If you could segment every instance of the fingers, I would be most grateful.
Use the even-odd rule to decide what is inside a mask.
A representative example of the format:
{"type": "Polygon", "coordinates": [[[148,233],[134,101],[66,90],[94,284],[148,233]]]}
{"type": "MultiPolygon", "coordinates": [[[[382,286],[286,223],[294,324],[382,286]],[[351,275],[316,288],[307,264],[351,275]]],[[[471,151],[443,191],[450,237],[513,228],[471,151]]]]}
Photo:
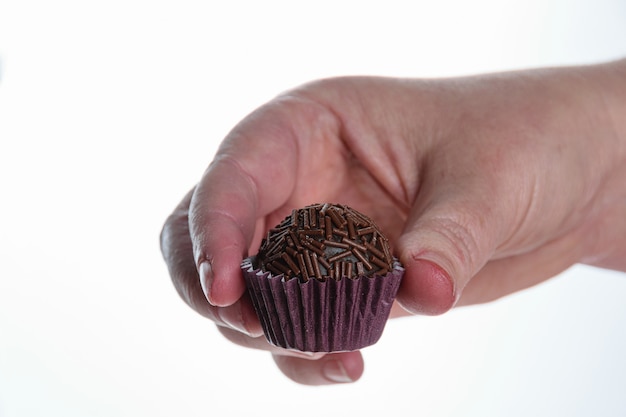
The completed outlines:
{"type": "Polygon", "coordinates": [[[286,131],[276,132],[276,136],[269,138],[260,125],[252,138],[243,125],[238,132],[231,134],[201,180],[191,201],[189,222],[195,262],[198,268],[201,283],[206,296],[210,303],[217,306],[225,306],[234,303],[243,293],[245,288],[239,266],[252,240],[257,219],[286,200],[289,191],[293,187],[295,151],[289,144],[291,139],[286,131]],[[272,154],[279,153],[278,146],[285,154],[285,160],[270,164],[272,154]]]}
{"type": "Polygon", "coordinates": [[[175,210],[168,218],[161,234],[161,249],[174,285],[181,298],[191,307],[202,315],[220,324],[229,326],[247,335],[255,337],[262,334],[262,329],[257,316],[249,299],[246,295],[228,307],[220,308],[213,306],[207,301],[200,284],[198,272],[193,259],[192,246],[189,231],[187,213],[193,189],[183,199],[175,210]]]}
{"type": "Polygon", "coordinates": [[[274,354],[273,358],[279,369],[289,378],[296,382],[307,385],[326,385],[336,383],[347,383],[356,381],[362,376],[364,368],[364,364],[362,356],[359,351],[328,354],[317,360],[311,360],[288,356],[274,354]]]}
{"type": "Polygon", "coordinates": [[[188,209],[194,189],[188,192],[165,222],[160,237],[161,250],[171,278],[174,285],[181,298],[194,309],[206,316],[213,318],[214,314],[205,307],[207,303],[201,289],[197,270],[194,261],[188,223],[188,209]]]}
{"type": "Polygon", "coordinates": [[[495,247],[493,232],[481,222],[478,213],[473,213],[468,210],[469,204],[465,204],[461,207],[451,202],[446,202],[429,208],[418,219],[410,220],[408,225],[398,244],[401,260],[406,270],[405,275],[398,293],[398,301],[406,309],[413,313],[431,315],[444,313],[454,306],[464,286],[470,279],[489,259],[495,247]]]}
{"type": "Polygon", "coordinates": [[[261,108],[247,118],[228,135],[197,187],[190,204],[189,226],[195,263],[198,268],[201,285],[211,305],[224,306],[234,303],[244,291],[244,283],[239,265],[246,255],[255,234],[264,229],[260,223],[264,217],[282,207],[290,197],[303,168],[298,162],[305,153],[309,159],[314,156],[306,150],[314,127],[319,129],[316,111],[309,103],[303,103],[294,98],[285,98],[271,103],[261,108]]]}
{"type": "Polygon", "coordinates": [[[263,176],[261,169],[256,163],[250,163],[245,167],[245,155],[218,155],[211,164],[198,185],[191,201],[189,216],[189,227],[193,247],[194,261],[197,266],[203,290],[209,302],[217,306],[226,306],[235,302],[243,293],[245,288],[239,265],[246,254],[252,239],[259,210],[259,193],[268,193],[270,190],[260,189],[263,176]]]}
{"type": "MultiPolygon", "coordinates": [[[[522,290],[526,289],[552,278],[573,265],[583,256],[579,242],[591,233],[583,230],[577,230],[537,248],[521,254],[491,260],[472,277],[464,287],[454,306],[465,306],[490,302],[522,290]]],[[[424,285],[411,284],[402,290],[403,305],[416,306],[430,305],[429,300],[420,298],[419,294],[429,294],[423,289],[424,285]],[[410,297],[410,301],[405,300],[410,297]]],[[[396,303],[389,317],[402,317],[408,315],[407,311],[396,303]]],[[[418,270],[413,279],[417,280],[429,277],[428,270],[420,275],[418,270]]],[[[413,307],[411,312],[416,312],[417,308],[413,307]]],[[[437,312],[430,309],[430,315],[437,312]]]]}
{"type": "Polygon", "coordinates": [[[520,198],[508,198],[497,190],[501,186],[492,181],[489,188],[472,186],[468,181],[456,177],[451,186],[442,181],[433,193],[426,184],[423,197],[419,199],[399,243],[400,257],[407,271],[398,294],[398,302],[411,313],[426,314],[441,314],[454,306],[488,302],[537,284],[558,274],[583,258],[583,245],[579,244],[592,234],[592,230],[576,228],[558,235],[548,231],[544,237],[538,232],[550,230],[544,224],[549,222],[549,215],[539,209],[540,219],[522,215],[518,207],[529,207],[531,203],[522,203],[523,196],[532,194],[522,186],[522,180],[515,184],[519,186],[513,195],[520,198]],[[526,239],[521,235],[514,236],[515,232],[521,230],[519,217],[533,225],[534,238],[530,244],[523,243],[526,239]]]}
{"type": "Polygon", "coordinates": [[[274,346],[267,342],[264,336],[256,337],[250,337],[226,327],[217,326],[219,330],[229,341],[244,347],[267,351],[271,353],[279,369],[289,378],[296,382],[307,385],[324,385],[338,383],[354,382],[362,376],[364,369],[363,357],[359,351],[332,353],[320,353],[302,352],[295,350],[288,350],[274,346]]]}
{"type": "Polygon", "coordinates": [[[400,259],[407,270],[398,294],[398,301],[406,309],[413,313],[424,314],[441,314],[454,306],[468,282],[494,255],[499,244],[510,235],[518,221],[520,201],[526,194],[522,183],[518,183],[520,191],[516,193],[501,192],[506,186],[504,175],[494,175],[487,169],[477,170],[470,175],[465,174],[471,170],[472,160],[469,156],[469,168],[463,166],[464,158],[457,157],[457,165],[449,170],[444,167],[431,167],[430,176],[425,178],[397,247],[400,259]]]}

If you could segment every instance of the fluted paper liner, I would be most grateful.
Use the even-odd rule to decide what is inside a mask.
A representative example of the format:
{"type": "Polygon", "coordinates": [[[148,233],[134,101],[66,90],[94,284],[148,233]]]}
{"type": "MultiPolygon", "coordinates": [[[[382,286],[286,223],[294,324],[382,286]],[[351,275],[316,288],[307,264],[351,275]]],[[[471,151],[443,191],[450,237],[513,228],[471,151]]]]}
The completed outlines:
{"type": "Polygon", "coordinates": [[[250,297],[263,328],[267,340],[275,346],[309,352],[331,352],[356,350],[376,343],[382,334],[402,278],[405,270],[395,258],[392,271],[382,276],[334,279],[320,281],[313,279],[301,284],[297,279],[284,280],[282,275],[274,276],[268,272],[264,272],[253,267],[253,258],[248,258],[243,261],[241,266],[250,297]]]}

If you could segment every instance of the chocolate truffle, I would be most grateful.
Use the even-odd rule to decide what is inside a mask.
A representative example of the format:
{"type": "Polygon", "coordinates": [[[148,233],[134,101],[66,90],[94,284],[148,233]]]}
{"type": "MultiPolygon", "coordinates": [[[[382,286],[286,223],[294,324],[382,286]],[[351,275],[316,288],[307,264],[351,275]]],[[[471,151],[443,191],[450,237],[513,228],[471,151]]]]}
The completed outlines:
{"type": "Polygon", "coordinates": [[[265,271],[269,271],[276,275],[283,275],[285,280],[298,279],[302,282],[306,282],[310,279],[322,280],[348,278],[352,279],[365,276],[370,277],[375,274],[384,275],[393,268],[393,259],[391,255],[388,241],[370,218],[345,205],[317,204],[300,209],[296,209],[278,225],[274,228],[270,229],[262,243],[255,261],[255,267],[265,271]]]}
{"type": "Polygon", "coordinates": [[[242,269],[250,297],[261,322],[267,340],[276,346],[304,351],[325,352],[356,350],[373,344],[380,338],[404,272],[398,260],[392,256],[389,242],[370,218],[345,205],[324,203],[293,210],[282,222],[268,231],[260,246],[258,254],[242,261],[242,269]]]}

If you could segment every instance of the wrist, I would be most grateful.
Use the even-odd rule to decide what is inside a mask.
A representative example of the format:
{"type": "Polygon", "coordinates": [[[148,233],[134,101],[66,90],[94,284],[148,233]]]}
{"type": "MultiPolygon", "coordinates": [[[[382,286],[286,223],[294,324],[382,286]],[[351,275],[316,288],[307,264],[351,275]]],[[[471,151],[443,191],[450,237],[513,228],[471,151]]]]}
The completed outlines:
{"type": "Polygon", "coordinates": [[[587,224],[585,239],[588,243],[586,255],[582,262],[596,266],[626,271],[626,219],[624,215],[626,208],[626,58],[615,62],[589,67],[589,78],[599,99],[594,101],[598,111],[598,133],[599,146],[606,146],[604,157],[596,163],[604,166],[606,172],[595,194],[594,209],[587,224]]]}
{"type": "Polygon", "coordinates": [[[607,134],[612,136],[611,139],[615,146],[614,150],[621,166],[626,160],[626,59],[621,60],[597,66],[593,72],[593,77],[597,86],[598,93],[601,98],[601,103],[606,122],[606,126],[610,129],[607,134]]]}

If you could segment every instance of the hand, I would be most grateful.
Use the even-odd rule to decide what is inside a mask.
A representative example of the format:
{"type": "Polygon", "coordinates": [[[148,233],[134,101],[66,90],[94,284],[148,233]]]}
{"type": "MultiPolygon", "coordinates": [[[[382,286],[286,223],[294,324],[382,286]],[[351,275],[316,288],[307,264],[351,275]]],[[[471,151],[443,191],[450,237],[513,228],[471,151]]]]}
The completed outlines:
{"type": "Polygon", "coordinates": [[[445,80],[417,80],[361,77],[321,80],[285,93],[252,113],[231,131],[196,187],[190,191],[167,221],[162,232],[162,250],[178,293],[192,308],[217,323],[222,333],[236,344],[271,351],[280,370],[298,383],[313,384],[354,381],[362,375],[363,361],[360,352],[309,355],[273,347],[266,342],[247,295],[239,266],[242,258],[256,252],[265,231],[281,221],[294,208],[317,202],[345,203],[370,216],[385,231],[406,270],[392,315],[444,313],[454,306],[486,302],[533,285],[551,277],[578,262],[626,270],[626,128],[623,121],[626,108],[626,66],[624,61],[607,65],[521,72],[445,80]]]}

